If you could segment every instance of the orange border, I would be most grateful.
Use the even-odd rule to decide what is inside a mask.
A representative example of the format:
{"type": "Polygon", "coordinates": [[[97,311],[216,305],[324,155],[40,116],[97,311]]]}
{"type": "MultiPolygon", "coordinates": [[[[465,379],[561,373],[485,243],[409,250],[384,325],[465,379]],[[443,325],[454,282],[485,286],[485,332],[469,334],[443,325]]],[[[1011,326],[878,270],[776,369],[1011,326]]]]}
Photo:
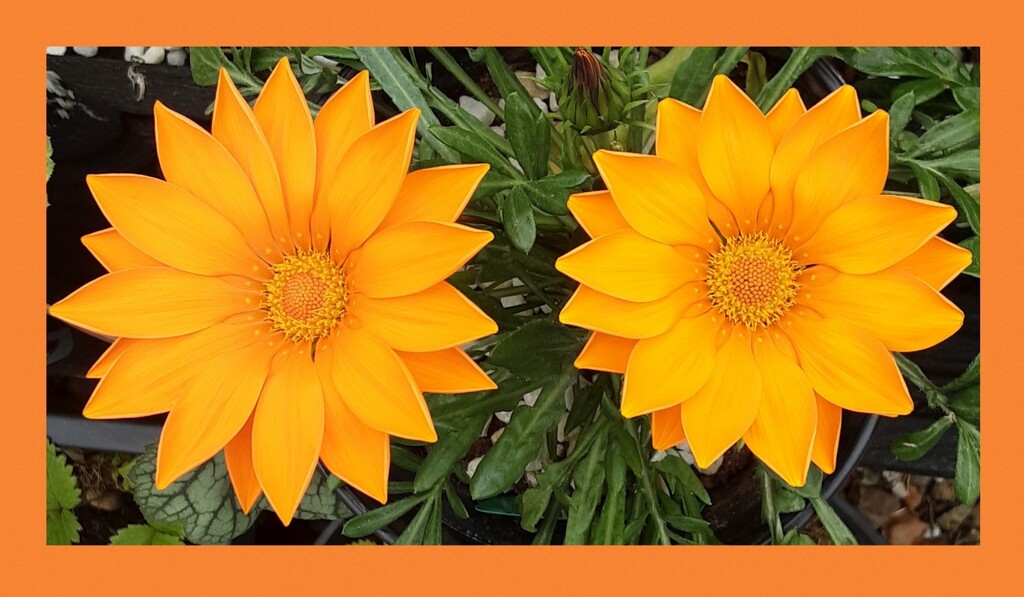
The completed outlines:
{"type": "Polygon", "coordinates": [[[682,591],[747,587],[761,593],[861,593],[875,590],[949,593],[956,586],[996,585],[1018,571],[1021,535],[1019,458],[1012,443],[1024,403],[1014,379],[1020,370],[1015,343],[1021,330],[1013,279],[1000,277],[1018,270],[1024,235],[1013,229],[1020,209],[1020,121],[1014,100],[1024,96],[1019,69],[1019,10],[991,1],[957,2],[941,0],[888,3],[880,9],[859,2],[831,11],[816,2],[789,0],[745,6],[719,2],[670,4],[575,0],[569,7],[550,1],[459,0],[428,8],[423,0],[353,3],[328,9],[322,3],[249,0],[236,6],[205,0],[178,0],[162,4],[95,0],[64,7],[50,1],[5,7],[4,88],[0,96],[4,174],[2,254],[5,274],[4,411],[0,419],[4,537],[0,541],[4,585],[24,586],[10,594],[97,591],[245,591],[301,593],[325,588],[379,594],[384,586],[407,593],[518,593],[525,590],[609,593],[616,589],[682,591]],[[160,548],[47,548],[43,538],[44,341],[43,330],[45,213],[43,208],[44,46],[69,41],[102,45],[157,44],[355,45],[639,43],[657,45],[980,45],[983,49],[983,149],[986,192],[983,303],[984,327],[984,542],[976,548],[528,548],[160,548]]]}

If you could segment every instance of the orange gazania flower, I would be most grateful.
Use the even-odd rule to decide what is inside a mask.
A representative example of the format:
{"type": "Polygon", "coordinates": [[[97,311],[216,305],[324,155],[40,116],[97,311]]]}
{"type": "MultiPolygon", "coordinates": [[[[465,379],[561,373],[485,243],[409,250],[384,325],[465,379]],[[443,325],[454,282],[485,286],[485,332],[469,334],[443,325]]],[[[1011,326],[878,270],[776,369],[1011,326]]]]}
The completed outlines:
{"type": "Polygon", "coordinates": [[[487,165],[456,165],[408,172],[419,112],[412,109],[376,126],[366,71],[359,73],[324,105],[314,122],[287,59],[281,59],[252,110],[221,70],[210,134],[157,102],[155,109],[157,151],[166,181],[135,175],[89,176],[88,185],[112,228],[83,237],[83,242],[110,271],[52,307],[50,313],[81,328],[118,338],[88,374],[101,379],[83,413],[89,418],[124,418],[169,412],[157,453],[156,486],[161,489],[224,448],[231,481],[245,512],[263,492],[284,523],[289,523],[320,459],[337,477],[382,502],[386,502],[390,435],[431,442],[437,437],[421,391],[453,393],[490,389],[496,386],[458,346],[497,331],[494,323],[445,280],[493,238],[491,234],[454,223],[487,169],[487,165]]]}
{"type": "Polygon", "coordinates": [[[834,471],[841,409],[893,416],[911,412],[913,404],[890,351],[913,351],[932,346],[953,334],[962,325],[963,313],[937,292],[971,262],[970,253],[934,236],[956,217],[954,208],[927,201],[881,194],[888,173],[888,115],[881,110],[861,119],[855,89],[845,85],[808,111],[793,89],[765,116],[726,76],[716,77],[703,112],[671,99],[659,103],[655,156],[599,151],[593,158],[609,190],[573,195],[568,206],[593,240],[559,259],[556,267],[582,284],[561,312],[561,321],[595,331],[575,363],[581,368],[626,373],[620,411],[629,418],[652,412],[653,446],[660,450],[687,439],[698,465],[706,468],[740,438],[768,466],[793,486],[804,485],[811,460],[826,472],[834,471]]]}

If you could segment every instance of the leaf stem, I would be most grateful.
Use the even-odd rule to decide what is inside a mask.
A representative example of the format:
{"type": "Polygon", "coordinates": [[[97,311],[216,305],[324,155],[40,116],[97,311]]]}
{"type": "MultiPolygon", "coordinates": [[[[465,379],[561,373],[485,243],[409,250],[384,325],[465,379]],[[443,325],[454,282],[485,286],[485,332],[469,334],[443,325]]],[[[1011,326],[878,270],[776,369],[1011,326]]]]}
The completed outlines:
{"type": "Polygon", "coordinates": [[[472,96],[483,104],[493,113],[504,122],[504,112],[497,104],[468,74],[457,62],[451,54],[443,48],[435,47],[429,47],[428,50],[439,62],[443,66],[459,81],[472,96]]]}

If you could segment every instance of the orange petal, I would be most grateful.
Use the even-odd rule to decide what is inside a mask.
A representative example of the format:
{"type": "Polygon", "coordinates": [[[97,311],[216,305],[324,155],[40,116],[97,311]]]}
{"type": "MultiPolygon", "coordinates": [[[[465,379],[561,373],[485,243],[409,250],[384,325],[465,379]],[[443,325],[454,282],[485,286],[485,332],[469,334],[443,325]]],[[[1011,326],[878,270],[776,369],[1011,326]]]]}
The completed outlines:
{"type": "Polygon", "coordinates": [[[153,267],[118,271],[99,278],[87,284],[66,298],[50,307],[49,314],[92,332],[118,337],[143,338],[158,338],[182,335],[209,327],[226,319],[231,315],[258,308],[259,293],[242,290],[217,278],[199,276],[164,267],[153,267]]]}
{"type": "Polygon", "coordinates": [[[133,268],[159,266],[164,264],[147,255],[130,243],[117,231],[113,227],[86,235],[81,238],[82,243],[99,262],[110,272],[133,268]]]}
{"type": "Polygon", "coordinates": [[[606,190],[572,194],[567,203],[568,208],[576,219],[591,238],[596,238],[617,230],[628,229],[629,225],[615,204],[610,192],[606,190]]]}
{"type": "Polygon", "coordinates": [[[336,329],[332,336],[318,346],[317,360],[327,359],[323,366],[329,366],[334,386],[346,404],[363,423],[388,434],[413,440],[433,442],[437,437],[430,414],[422,395],[406,365],[392,349],[365,330],[342,325],[336,329]]]}
{"type": "Polygon", "coordinates": [[[799,358],[800,365],[817,393],[830,402],[848,410],[892,416],[906,414],[913,410],[913,404],[904,381],[890,353],[881,342],[862,329],[840,320],[815,318],[798,307],[796,314],[785,317],[778,326],[792,342],[799,358]]]}
{"type": "Polygon", "coordinates": [[[252,458],[252,432],[254,411],[241,429],[230,442],[226,445],[224,450],[226,463],[231,483],[243,513],[248,514],[262,493],[262,489],[256,476],[252,458]]]}
{"type": "Polygon", "coordinates": [[[629,355],[638,342],[636,340],[620,337],[599,332],[593,332],[573,364],[579,369],[586,369],[616,373],[625,373],[629,355]]]}
{"type": "Polygon", "coordinates": [[[793,209],[792,224],[787,234],[788,241],[794,246],[808,238],[829,215],[842,205],[856,199],[881,193],[888,174],[889,122],[887,113],[879,110],[838,133],[817,147],[796,175],[793,191],[793,209]]]}
{"type": "MultiPolygon", "coordinates": [[[[131,341],[97,385],[83,412],[85,417],[93,419],[108,419],[141,417],[170,411],[185,385],[220,354],[231,351],[250,342],[251,338],[259,334],[266,338],[270,330],[263,322],[251,324],[228,323],[217,325],[195,333],[173,338],[131,341]]],[[[118,339],[122,344],[127,339],[118,339]]]]}
{"type": "Polygon", "coordinates": [[[156,260],[181,270],[202,275],[253,274],[263,278],[268,274],[265,264],[251,251],[244,236],[227,219],[206,203],[178,187],[158,179],[142,175],[90,175],[85,179],[103,214],[128,242],[156,260]]]}
{"type": "Polygon", "coordinates": [[[602,293],[627,301],[648,302],[663,298],[688,282],[703,279],[706,269],[704,264],[690,260],[672,247],[652,240],[631,230],[620,230],[588,242],[559,258],[555,264],[557,269],[572,278],[602,293]]]}
{"type": "Polygon", "coordinates": [[[422,291],[442,281],[460,268],[494,237],[492,233],[460,225],[435,222],[406,222],[381,231],[373,235],[362,248],[350,257],[345,266],[350,275],[348,282],[352,291],[376,298],[403,296],[422,291]]]}
{"type": "Polygon", "coordinates": [[[722,318],[709,312],[696,317],[684,318],[666,332],[658,336],[640,340],[630,355],[622,394],[621,413],[627,417],[633,417],[669,407],[690,398],[707,382],[715,366],[717,349],[715,336],[722,325],[722,318]]]}
{"type": "Polygon", "coordinates": [[[735,218],[728,208],[713,194],[706,181],[700,167],[697,155],[697,138],[701,115],[701,111],[670,97],[659,102],[656,118],[656,155],[669,161],[685,171],[687,176],[699,187],[706,200],[709,217],[725,236],[731,236],[738,233],[735,218]]]}
{"type": "Polygon", "coordinates": [[[776,135],[775,126],[779,126],[780,137],[776,137],[776,151],[773,159],[770,178],[777,205],[774,211],[770,229],[776,234],[787,231],[793,216],[793,193],[797,178],[809,159],[823,143],[860,119],[860,109],[855,88],[844,84],[805,113],[801,102],[797,121],[790,121],[788,128],[781,128],[781,120],[790,118],[795,111],[791,108],[777,117],[773,117],[774,111],[768,115],[769,125],[776,135]]]}
{"type": "Polygon", "coordinates": [[[321,206],[317,211],[318,222],[324,218],[330,221],[331,251],[339,262],[344,261],[352,250],[361,245],[376,230],[392,207],[407,173],[414,143],[419,110],[412,109],[378,125],[354,141],[336,170],[324,180],[319,200],[321,206]]]}
{"type": "Polygon", "coordinates": [[[780,99],[765,115],[775,147],[778,148],[780,142],[797,120],[805,114],[806,109],[798,90],[790,88],[780,99]]]}
{"type": "Polygon", "coordinates": [[[898,269],[909,273],[917,277],[936,290],[941,290],[967,267],[971,264],[973,257],[970,251],[938,237],[934,237],[908,256],[893,265],[890,269],[898,269]]]}
{"type": "Polygon", "coordinates": [[[349,298],[347,317],[352,317],[365,329],[395,349],[412,352],[429,352],[457,346],[497,332],[497,325],[474,304],[447,282],[441,282],[425,290],[406,296],[379,299],[357,294],[349,298]]]}
{"type": "Polygon", "coordinates": [[[497,385],[491,379],[464,351],[458,348],[449,348],[440,351],[430,352],[407,352],[395,351],[407,367],[418,387],[425,392],[446,393],[450,394],[482,391],[496,389],[497,385]]]}
{"type": "Polygon", "coordinates": [[[317,366],[323,388],[325,419],[323,441],[320,451],[320,457],[328,469],[347,484],[382,503],[386,503],[388,490],[387,486],[390,461],[390,439],[388,435],[364,424],[347,406],[335,389],[330,377],[330,364],[324,359],[317,358],[317,366]]]}
{"type": "Polygon", "coordinates": [[[681,409],[684,431],[696,463],[700,468],[707,468],[739,439],[749,428],[757,415],[762,398],[762,376],[751,351],[751,335],[744,327],[736,326],[719,350],[714,369],[706,384],[690,398],[681,403],[681,409]]]}
{"type": "Polygon", "coordinates": [[[908,273],[892,269],[868,275],[843,274],[825,266],[819,266],[805,272],[801,278],[798,302],[812,309],[826,318],[844,320],[861,328],[878,338],[890,351],[909,352],[931,347],[948,338],[961,327],[964,317],[960,309],[928,285],[908,273]]]}
{"type": "Polygon", "coordinates": [[[245,172],[223,145],[204,130],[183,116],[172,111],[158,101],[154,106],[156,145],[161,168],[167,182],[179,187],[203,201],[227,218],[241,233],[254,253],[275,260],[280,254],[279,247],[272,235],[265,211],[245,172]]]}
{"type": "Polygon", "coordinates": [[[664,333],[678,321],[697,297],[688,285],[663,298],[649,302],[632,302],[615,298],[581,285],[565,305],[559,315],[560,322],[594,331],[630,339],[650,338],[664,333]]]}
{"type": "Polygon", "coordinates": [[[313,122],[303,93],[297,82],[286,57],[282,57],[267,80],[253,108],[253,112],[263,131],[275,161],[280,178],[293,240],[301,249],[310,247],[309,230],[317,163],[317,151],[313,122]]]}
{"type": "Polygon", "coordinates": [[[651,413],[652,445],[655,450],[663,451],[686,440],[682,424],[680,405],[676,405],[665,409],[655,411],[651,413]]]}
{"type": "Polygon", "coordinates": [[[763,395],[757,415],[750,427],[743,436],[745,442],[756,456],[791,486],[800,487],[805,484],[811,457],[817,422],[817,409],[811,384],[796,362],[777,348],[767,334],[757,334],[753,343],[754,357],[761,372],[763,395]]]}
{"type": "Polygon", "coordinates": [[[817,413],[817,422],[812,451],[812,461],[826,474],[830,474],[835,471],[842,416],[842,409],[815,394],[815,398],[817,413]]]}
{"type": "Polygon", "coordinates": [[[179,477],[212,457],[237,435],[252,413],[268,375],[274,351],[262,341],[262,336],[250,335],[245,343],[240,343],[231,350],[219,354],[193,371],[193,377],[182,389],[162,429],[156,464],[156,488],[163,489],[179,477]]]}
{"type": "Polygon", "coordinates": [[[653,156],[600,150],[593,155],[593,159],[619,210],[633,229],[651,239],[667,245],[694,245],[712,251],[718,247],[718,240],[707,218],[707,208],[704,194],[686,172],[667,160],[653,156]]]}
{"type": "Polygon", "coordinates": [[[314,122],[316,142],[316,166],[313,217],[314,246],[318,250],[324,250],[330,237],[330,214],[326,204],[325,190],[331,185],[331,181],[339,175],[339,168],[345,154],[355,141],[374,126],[375,118],[369,83],[369,72],[364,70],[355,75],[322,106],[314,122]]]}
{"type": "Polygon", "coordinates": [[[85,378],[98,379],[106,375],[119,357],[130,347],[134,344],[141,341],[125,338],[120,338],[115,340],[86,373],[85,378]]]}
{"type": "Polygon", "coordinates": [[[241,96],[225,69],[220,68],[212,121],[212,134],[236,160],[248,178],[267,216],[273,236],[283,251],[291,245],[290,227],[280,177],[274,157],[263,131],[249,105],[241,96]]]}
{"type": "Polygon", "coordinates": [[[289,525],[307,489],[317,464],[325,428],[325,406],[321,383],[308,344],[291,344],[279,353],[275,359],[271,373],[260,395],[253,420],[252,453],[254,470],[267,499],[285,526],[289,525]]]}
{"type": "Polygon", "coordinates": [[[759,207],[769,189],[769,177],[774,145],[767,121],[755,104],[723,74],[714,78],[701,119],[697,139],[698,159],[705,179],[717,198],[723,201],[736,217],[737,223],[742,231],[749,231],[755,226],[759,207]]]}
{"type": "Polygon", "coordinates": [[[809,240],[794,252],[794,257],[802,263],[830,265],[846,273],[864,274],[877,272],[903,259],[921,247],[956,218],[956,211],[953,207],[919,199],[883,195],[859,199],[841,207],[828,217],[809,240]]]}
{"type": "Polygon", "coordinates": [[[391,209],[380,225],[381,229],[405,222],[420,221],[455,222],[473,195],[479,183],[490,167],[486,164],[456,164],[417,170],[409,173],[405,178],[391,209]]]}

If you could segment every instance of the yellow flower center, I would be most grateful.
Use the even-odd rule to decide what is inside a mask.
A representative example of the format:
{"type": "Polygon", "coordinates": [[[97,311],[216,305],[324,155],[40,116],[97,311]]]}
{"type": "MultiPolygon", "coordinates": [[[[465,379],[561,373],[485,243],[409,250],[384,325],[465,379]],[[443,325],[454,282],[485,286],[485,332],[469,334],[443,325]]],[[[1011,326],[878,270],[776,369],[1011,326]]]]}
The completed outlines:
{"type": "Polygon", "coordinates": [[[343,269],[337,266],[326,252],[301,252],[297,254],[285,256],[283,262],[272,267],[273,277],[264,287],[262,306],[274,329],[283,332],[287,339],[293,341],[312,341],[327,335],[344,315],[348,296],[343,269]]]}
{"type": "Polygon", "coordinates": [[[794,303],[798,287],[796,280],[801,268],[797,262],[793,260],[791,251],[779,241],[759,232],[727,238],[721,249],[709,257],[706,281],[712,305],[734,324],[742,324],[752,330],[766,327],[779,320],[794,303]]]}

